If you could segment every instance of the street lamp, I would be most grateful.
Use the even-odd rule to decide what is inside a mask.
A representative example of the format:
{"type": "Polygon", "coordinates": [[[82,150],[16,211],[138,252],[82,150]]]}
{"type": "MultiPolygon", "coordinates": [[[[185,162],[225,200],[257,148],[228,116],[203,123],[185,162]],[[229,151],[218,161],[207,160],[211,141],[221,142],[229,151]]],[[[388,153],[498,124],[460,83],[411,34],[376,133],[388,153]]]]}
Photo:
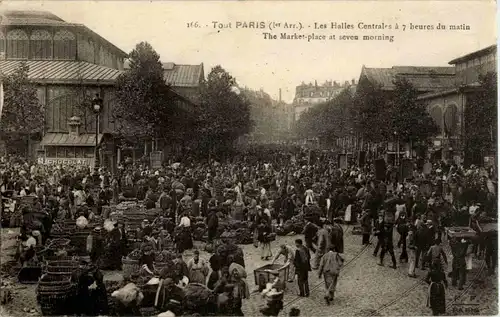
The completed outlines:
{"type": "Polygon", "coordinates": [[[103,101],[99,96],[99,94],[96,94],[92,101],[92,104],[93,110],[96,116],[96,124],[95,139],[94,160],[95,160],[94,169],[96,175],[100,165],[98,151],[99,141],[99,137],[100,113],[102,109],[103,101]]]}
{"type": "Polygon", "coordinates": [[[395,162],[397,166],[398,164],[399,166],[399,139],[398,132],[396,131],[394,131],[394,133],[396,140],[396,152],[397,154],[395,162]]]}

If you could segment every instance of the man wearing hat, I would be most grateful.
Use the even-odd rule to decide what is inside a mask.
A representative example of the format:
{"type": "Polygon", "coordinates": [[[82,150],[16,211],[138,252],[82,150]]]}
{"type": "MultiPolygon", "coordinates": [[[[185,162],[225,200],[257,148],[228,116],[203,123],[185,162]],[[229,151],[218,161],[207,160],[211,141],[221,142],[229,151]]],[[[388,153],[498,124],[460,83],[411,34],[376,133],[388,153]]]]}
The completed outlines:
{"type": "Polygon", "coordinates": [[[383,241],[382,242],[382,251],[380,255],[380,261],[377,265],[382,266],[384,265],[384,257],[387,252],[391,255],[392,263],[392,268],[395,269],[397,268],[396,264],[396,260],[394,252],[393,241],[393,225],[391,224],[385,224],[384,227],[384,232],[382,236],[383,241]]]}
{"type": "Polygon", "coordinates": [[[97,264],[98,261],[104,252],[104,241],[101,235],[102,231],[101,227],[96,227],[89,235],[87,238],[87,251],[93,264],[97,264]]]}
{"type": "Polygon", "coordinates": [[[403,211],[401,212],[400,212],[399,216],[396,221],[396,227],[398,232],[400,236],[398,243],[398,248],[400,247],[402,248],[400,258],[400,262],[404,261],[408,262],[407,244],[406,245],[408,233],[409,232],[408,221],[406,217],[406,213],[407,212],[403,211]]]}

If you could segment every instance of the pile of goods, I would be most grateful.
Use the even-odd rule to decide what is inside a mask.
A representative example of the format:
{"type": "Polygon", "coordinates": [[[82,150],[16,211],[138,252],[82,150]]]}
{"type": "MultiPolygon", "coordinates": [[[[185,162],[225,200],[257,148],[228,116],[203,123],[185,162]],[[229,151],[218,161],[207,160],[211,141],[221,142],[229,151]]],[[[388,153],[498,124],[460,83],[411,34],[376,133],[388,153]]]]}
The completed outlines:
{"type": "Polygon", "coordinates": [[[143,220],[147,219],[151,223],[157,218],[161,211],[160,209],[152,209],[146,210],[144,205],[131,201],[125,201],[127,202],[122,202],[115,207],[115,210],[119,216],[123,221],[126,227],[134,230],[140,227],[143,220]]]}
{"type": "Polygon", "coordinates": [[[170,261],[174,261],[176,259],[176,255],[174,252],[166,250],[162,250],[164,251],[158,252],[155,256],[155,263],[165,263],[170,261]]]}
{"type": "Polygon", "coordinates": [[[205,241],[207,229],[207,227],[204,221],[203,217],[197,217],[193,219],[192,227],[193,229],[193,240],[200,241],[205,241]]]}
{"type": "Polygon", "coordinates": [[[107,295],[108,309],[108,315],[111,316],[118,316],[118,312],[116,308],[116,303],[115,299],[111,296],[113,292],[114,292],[124,286],[125,286],[123,282],[124,281],[108,280],[104,280],[107,295]]]}
{"type": "Polygon", "coordinates": [[[247,244],[252,244],[253,242],[253,233],[250,229],[246,228],[239,228],[234,231],[230,231],[226,232],[223,233],[220,238],[224,241],[229,243],[246,245],[247,244]]]}
{"type": "Polygon", "coordinates": [[[214,293],[204,285],[195,283],[192,283],[187,285],[184,289],[184,296],[185,294],[183,305],[183,315],[198,314],[202,316],[212,315],[212,314],[216,313],[216,297],[214,293]]]}
{"type": "Polygon", "coordinates": [[[122,264],[123,278],[125,279],[129,279],[133,275],[138,272],[139,272],[140,268],[139,261],[142,255],[142,254],[141,250],[137,249],[135,249],[129,254],[125,257],[122,258],[122,264]]]}
{"type": "Polygon", "coordinates": [[[252,230],[253,223],[246,221],[240,221],[230,220],[228,223],[224,222],[219,224],[218,231],[218,235],[223,241],[234,244],[251,244],[253,241],[253,228],[252,230]]]}
{"type": "Polygon", "coordinates": [[[91,234],[92,230],[91,228],[84,228],[82,229],[78,228],[72,232],[70,238],[71,242],[70,244],[74,249],[75,254],[80,255],[78,256],[83,256],[87,255],[87,239],[90,234],[91,234]]]}
{"type": "Polygon", "coordinates": [[[222,260],[221,267],[227,266],[228,268],[231,263],[231,259],[236,263],[244,267],[245,267],[244,258],[244,254],[242,248],[234,244],[228,243],[223,243],[217,246],[216,245],[215,253],[220,256],[222,260]]]}
{"type": "Polygon", "coordinates": [[[289,220],[288,220],[281,226],[276,229],[276,234],[282,236],[288,235],[293,233],[298,234],[302,233],[305,223],[304,216],[300,215],[296,215],[298,216],[294,216],[289,220]]]}

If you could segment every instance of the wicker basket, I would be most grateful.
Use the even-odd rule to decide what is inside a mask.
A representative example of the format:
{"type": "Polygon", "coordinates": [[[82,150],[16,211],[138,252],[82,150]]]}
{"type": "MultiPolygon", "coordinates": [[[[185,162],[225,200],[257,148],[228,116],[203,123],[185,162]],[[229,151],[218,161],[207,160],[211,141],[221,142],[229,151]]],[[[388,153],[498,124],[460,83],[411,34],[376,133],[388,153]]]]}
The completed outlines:
{"type": "Polygon", "coordinates": [[[53,238],[49,243],[48,248],[52,250],[57,251],[63,248],[64,248],[68,247],[71,242],[71,240],[67,238],[53,238]]]}
{"type": "Polygon", "coordinates": [[[122,260],[122,264],[123,276],[124,280],[126,277],[127,279],[131,277],[134,273],[137,273],[140,269],[139,260],[134,260],[127,258],[123,257],[122,260]]]}
{"type": "Polygon", "coordinates": [[[87,253],[87,239],[91,231],[88,229],[81,230],[81,229],[72,233],[71,238],[70,236],[71,241],[71,245],[75,247],[75,252],[79,255],[86,255],[87,253]]]}
{"type": "Polygon", "coordinates": [[[62,276],[44,275],[39,282],[37,290],[37,300],[40,306],[43,316],[57,316],[71,314],[71,305],[76,294],[76,288],[75,286],[68,277],[62,276]]]}
{"type": "Polygon", "coordinates": [[[47,265],[46,272],[51,275],[63,275],[67,276],[71,275],[76,272],[80,271],[80,269],[79,262],[71,260],[72,261],[61,261],[57,260],[59,261],[52,261],[47,263],[47,265]]]}

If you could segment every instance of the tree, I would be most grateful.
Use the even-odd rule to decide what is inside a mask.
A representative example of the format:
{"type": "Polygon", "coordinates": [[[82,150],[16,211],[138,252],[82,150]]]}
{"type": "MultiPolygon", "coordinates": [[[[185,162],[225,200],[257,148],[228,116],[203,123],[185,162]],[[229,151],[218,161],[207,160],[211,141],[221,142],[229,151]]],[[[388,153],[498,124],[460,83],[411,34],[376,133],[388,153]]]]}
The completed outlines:
{"type": "Polygon", "coordinates": [[[360,80],[357,89],[356,96],[354,100],[353,115],[353,120],[354,128],[358,135],[363,137],[366,142],[377,143],[386,141],[391,137],[392,133],[390,130],[390,112],[387,101],[387,96],[381,88],[371,83],[367,80],[360,80]]]}
{"type": "Polygon", "coordinates": [[[219,152],[232,146],[233,142],[241,136],[249,132],[252,125],[250,118],[250,103],[244,94],[240,94],[236,81],[231,75],[220,66],[215,66],[208,75],[207,80],[203,85],[201,91],[201,109],[198,120],[198,130],[201,136],[200,141],[202,147],[212,153],[219,152]]]}
{"type": "Polygon", "coordinates": [[[465,133],[464,137],[465,141],[466,156],[468,160],[476,161],[474,162],[482,164],[482,156],[496,151],[497,141],[497,76],[496,72],[491,72],[479,77],[479,86],[476,93],[471,94],[467,99],[467,104],[464,115],[465,119],[465,133]]]}
{"type": "Polygon", "coordinates": [[[296,124],[296,131],[302,138],[310,138],[314,137],[322,139],[332,140],[336,138],[346,137],[352,133],[352,126],[353,97],[351,93],[348,89],[344,89],[341,93],[331,100],[314,106],[303,113],[300,117],[296,124]]]}
{"type": "Polygon", "coordinates": [[[390,102],[391,118],[392,122],[391,127],[393,132],[397,133],[400,141],[407,142],[412,142],[423,145],[427,143],[430,138],[438,134],[439,128],[426,110],[425,106],[418,102],[417,98],[419,94],[416,88],[410,82],[405,79],[398,78],[394,81],[395,87],[394,94],[390,102]]]}
{"type": "Polygon", "coordinates": [[[163,77],[163,68],[159,56],[149,43],[141,41],[129,55],[130,63],[130,68],[117,78],[117,105],[113,113],[118,122],[118,129],[121,134],[135,139],[144,137],[157,138],[170,138],[181,127],[185,113],[176,102],[176,96],[166,84],[163,77]]]}
{"type": "Polygon", "coordinates": [[[29,149],[29,142],[32,135],[43,131],[44,117],[43,109],[38,100],[36,87],[28,80],[29,67],[24,62],[10,75],[3,77],[4,93],[4,104],[1,115],[0,134],[0,138],[4,140],[7,145],[13,145],[21,143],[22,149],[16,149],[26,155],[26,150],[29,149]]]}

